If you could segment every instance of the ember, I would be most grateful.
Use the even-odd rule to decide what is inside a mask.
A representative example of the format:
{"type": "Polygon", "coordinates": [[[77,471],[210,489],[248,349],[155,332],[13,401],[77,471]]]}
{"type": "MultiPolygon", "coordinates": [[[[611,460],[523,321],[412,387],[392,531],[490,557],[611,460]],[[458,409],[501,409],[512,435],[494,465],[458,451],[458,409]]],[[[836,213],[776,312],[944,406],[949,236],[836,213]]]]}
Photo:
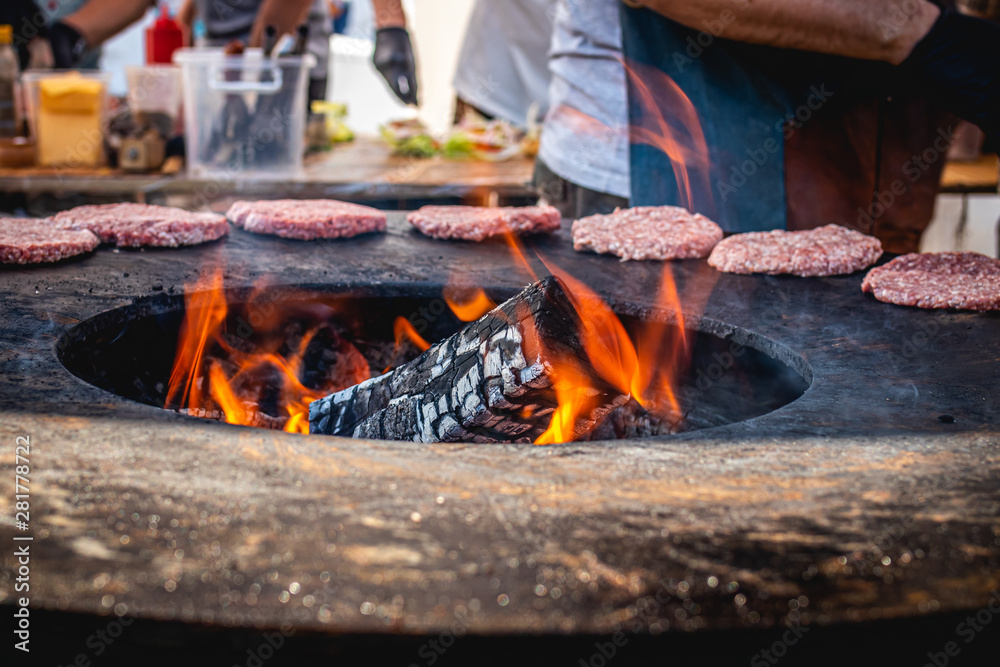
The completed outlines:
{"type": "Polygon", "coordinates": [[[185,315],[169,383],[165,407],[197,416],[222,419],[228,423],[281,429],[295,433],[308,433],[308,408],[312,401],[331,392],[357,384],[372,375],[364,356],[339,333],[333,316],[336,312],[335,304],[313,300],[302,310],[290,299],[288,308],[278,308],[263,297],[264,290],[257,290],[240,312],[232,313],[226,301],[221,273],[214,272],[204,276],[185,298],[185,315]]]}

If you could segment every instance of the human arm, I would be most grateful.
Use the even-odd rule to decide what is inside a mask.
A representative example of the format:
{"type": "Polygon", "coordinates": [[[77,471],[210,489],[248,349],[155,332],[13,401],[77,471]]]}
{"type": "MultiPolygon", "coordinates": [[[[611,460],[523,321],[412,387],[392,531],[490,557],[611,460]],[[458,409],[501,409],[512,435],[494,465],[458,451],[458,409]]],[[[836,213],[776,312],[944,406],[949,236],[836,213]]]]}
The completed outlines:
{"type": "Polygon", "coordinates": [[[376,29],[392,27],[406,28],[406,19],[401,0],[372,0],[375,18],[376,29]]]}
{"type": "Polygon", "coordinates": [[[265,28],[272,24],[276,29],[279,36],[286,34],[295,34],[296,28],[306,20],[313,0],[263,0],[253,25],[248,46],[253,47],[262,47],[264,40],[265,28]]]}
{"type": "Polygon", "coordinates": [[[59,22],[75,30],[85,41],[88,48],[95,48],[141,19],[149,8],[155,5],[155,0],[89,0],[77,11],[65,17],[59,22]]]}
{"type": "Polygon", "coordinates": [[[376,37],[373,59],[376,69],[380,72],[395,95],[406,104],[417,104],[417,85],[415,59],[413,54],[412,45],[406,26],[406,18],[399,0],[373,0],[373,6],[375,11],[376,37]]]}
{"type": "Polygon", "coordinates": [[[194,0],[184,0],[184,1],[177,13],[176,19],[178,23],[186,29],[189,36],[192,34],[194,24],[196,17],[197,9],[194,0]]]}
{"type": "Polygon", "coordinates": [[[694,4],[677,0],[641,0],[641,4],[693,29],[708,30],[728,39],[781,48],[788,48],[890,63],[898,66],[897,84],[935,102],[938,106],[978,125],[986,133],[988,150],[1000,150],[1000,25],[945,9],[927,0],[839,0],[835,2],[811,0],[703,0],[694,4]]]}
{"type": "Polygon", "coordinates": [[[627,4],[645,6],[683,25],[698,30],[722,27],[721,36],[735,41],[901,64],[910,54],[916,45],[930,30],[941,13],[939,8],[928,0],[908,0],[901,2],[882,0],[747,0],[639,0],[627,4]]]}

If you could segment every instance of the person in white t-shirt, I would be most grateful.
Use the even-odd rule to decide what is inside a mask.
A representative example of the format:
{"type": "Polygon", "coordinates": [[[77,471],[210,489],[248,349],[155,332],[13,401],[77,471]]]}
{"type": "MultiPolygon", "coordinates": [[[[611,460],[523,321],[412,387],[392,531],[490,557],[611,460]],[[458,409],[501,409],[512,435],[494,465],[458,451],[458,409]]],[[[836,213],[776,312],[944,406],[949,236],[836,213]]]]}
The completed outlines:
{"type": "Polygon", "coordinates": [[[453,83],[459,102],[455,120],[461,120],[463,105],[474,109],[489,119],[502,119],[522,128],[543,118],[548,108],[549,81],[548,55],[557,0],[477,0],[468,23],[453,83]],[[533,106],[537,117],[530,119],[527,115],[533,106]]]}

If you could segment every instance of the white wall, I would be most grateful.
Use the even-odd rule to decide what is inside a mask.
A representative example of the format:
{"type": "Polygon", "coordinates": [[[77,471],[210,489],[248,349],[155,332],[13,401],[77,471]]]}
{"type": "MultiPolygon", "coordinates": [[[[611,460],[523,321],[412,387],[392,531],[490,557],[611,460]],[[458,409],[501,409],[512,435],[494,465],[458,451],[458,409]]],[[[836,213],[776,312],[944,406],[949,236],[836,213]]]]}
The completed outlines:
{"type": "MultiPolygon", "coordinates": [[[[124,96],[127,92],[127,85],[124,68],[128,65],[143,65],[145,61],[145,30],[155,19],[159,11],[151,9],[146,14],[144,18],[106,43],[102,49],[101,70],[112,73],[112,80],[110,86],[110,94],[117,96],[124,96]]],[[[159,4],[168,6],[172,14],[176,14],[184,0],[159,0],[159,4]]]]}
{"type": "Polygon", "coordinates": [[[421,88],[422,104],[420,116],[433,132],[442,132],[450,127],[453,116],[455,92],[452,83],[459,53],[473,5],[475,0],[416,0],[412,21],[418,59],[418,81],[421,88]]]}
{"type": "Polygon", "coordinates": [[[357,134],[375,134],[378,126],[388,121],[419,116],[434,133],[442,133],[451,126],[455,93],[451,84],[457,63],[458,55],[474,0],[403,0],[417,62],[418,93],[421,105],[417,111],[398,102],[371,63],[374,33],[370,5],[366,0],[353,0],[346,36],[334,36],[332,45],[334,56],[331,62],[331,90],[328,98],[348,105],[348,124],[357,134]]]}

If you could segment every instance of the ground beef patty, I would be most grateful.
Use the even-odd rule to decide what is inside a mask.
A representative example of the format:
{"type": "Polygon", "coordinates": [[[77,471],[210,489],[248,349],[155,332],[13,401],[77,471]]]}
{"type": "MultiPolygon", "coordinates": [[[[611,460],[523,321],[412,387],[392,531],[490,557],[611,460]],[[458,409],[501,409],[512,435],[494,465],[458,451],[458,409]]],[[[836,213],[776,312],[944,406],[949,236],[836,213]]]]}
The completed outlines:
{"type": "Polygon", "coordinates": [[[769,274],[790,274],[804,277],[849,274],[873,265],[883,253],[879,239],[836,225],[831,224],[811,230],[756,232],[738,234],[721,241],[713,250],[708,260],[709,265],[723,272],[746,274],[758,273],[769,274]]]}
{"type": "Polygon", "coordinates": [[[91,251],[100,244],[100,239],[88,230],[69,230],[60,228],[49,219],[32,219],[0,218],[0,262],[5,263],[23,264],[53,262],[91,251]]]}
{"type": "Polygon", "coordinates": [[[700,214],[693,214],[685,208],[669,206],[618,209],[610,214],[593,215],[576,220],[572,227],[574,250],[616,255],[623,260],[663,260],[706,257],[723,236],[723,231],[718,225],[700,214]]]}
{"type": "Polygon", "coordinates": [[[253,233],[268,234],[290,239],[305,240],[344,238],[370,232],[383,232],[386,227],[386,215],[374,208],[335,200],[266,200],[254,202],[237,201],[229,208],[226,217],[235,225],[253,233]]]}
{"type": "Polygon", "coordinates": [[[983,311],[1000,309],[1000,261],[974,252],[945,252],[921,254],[913,253],[900,256],[880,267],[872,269],[866,276],[862,284],[862,290],[873,294],[878,300],[889,303],[926,308],[951,308],[983,311]]]}
{"type": "Polygon", "coordinates": [[[521,235],[552,232],[559,229],[561,224],[561,215],[556,208],[548,206],[503,207],[445,206],[425,206],[407,215],[407,220],[422,233],[435,238],[480,241],[507,233],[521,235]]]}
{"type": "Polygon", "coordinates": [[[191,212],[176,208],[134,203],[80,206],[57,214],[53,219],[56,224],[67,229],[85,229],[93,232],[105,243],[113,243],[120,247],[174,247],[200,244],[218,239],[228,234],[228,226],[223,216],[212,213],[191,212]]]}

